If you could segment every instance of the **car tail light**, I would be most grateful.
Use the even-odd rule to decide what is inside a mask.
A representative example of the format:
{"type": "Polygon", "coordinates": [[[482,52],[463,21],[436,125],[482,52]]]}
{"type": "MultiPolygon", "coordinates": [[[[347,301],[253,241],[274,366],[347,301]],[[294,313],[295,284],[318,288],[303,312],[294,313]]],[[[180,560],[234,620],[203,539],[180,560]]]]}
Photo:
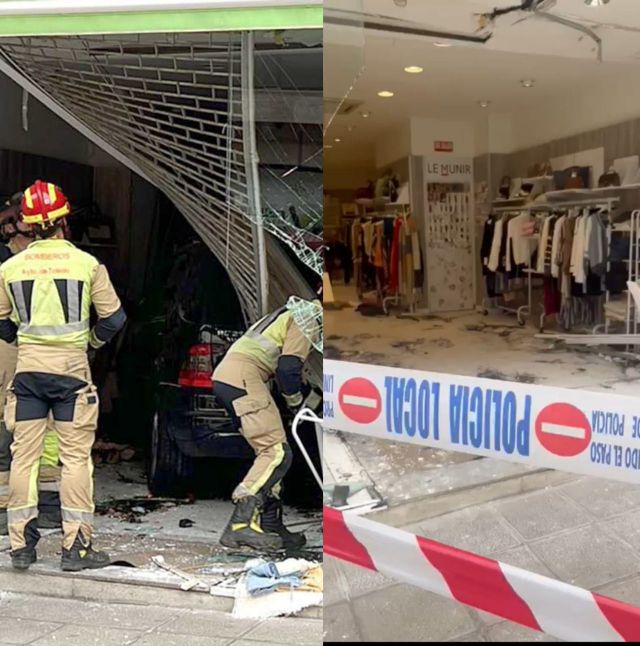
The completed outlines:
{"type": "Polygon", "coordinates": [[[189,353],[189,357],[179,374],[179,384],[183,386],[211,389],[212,385],[211,378],[213,370],[213,365],[210,346],[207,344],[198,344],[190,348],[189,353]]]}

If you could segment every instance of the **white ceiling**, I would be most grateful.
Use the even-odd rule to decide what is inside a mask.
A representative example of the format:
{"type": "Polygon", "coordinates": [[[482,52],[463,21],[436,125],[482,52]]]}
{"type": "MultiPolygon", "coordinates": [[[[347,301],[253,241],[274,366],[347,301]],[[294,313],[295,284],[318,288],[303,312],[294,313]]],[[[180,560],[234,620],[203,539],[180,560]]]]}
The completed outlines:
{"type": "MultiPolygon", "coordinates": [[[[325,25],[324,38],[324,94],[329,100],[343,97],[363,103],[351,116],[336,116],[327,132],[327,143],[335,147],[325,151],[325,164],[345,164],[355,160],[372,159],[373,141],[414,117],[458,118],[486,121],[488,114],[520,112],[547,105],[552,101],[584,93],[595,87],[603,93],[609,85],[627,81],[636,84],[640,68],[640,33],[600,26],[597,31],[603,41],[603,63],[597,62],[594,42],[578,32],[523,12],[499,18],[494,25],[492,38],[484,45],[455,45],[448,48],[434,47],[432,39],[325,25]],[[424,74],[411,75],[402,71],[406,65],[418,65],[424,68],[424,74]],[[522,89],[520,80],[533,77],[536,81],[534,89],[522,89]],[[384,88],[395,93],[392,99],[380,99],[376,93],[384,88]],[[490,109],[481,109],[478,100],[491,100],[490,109]],[[371,111],[372,116],[367,120],[359,116],[359,110],[371,111]],[[343,139],[339,145],[333,142],[335,136],[343,139]]],[[[392,0],[349,0],[349,9],[359,9],[370,16],[377,14],[414,22],[420,26],[460,33],[473,33],[477,25],[474,14],[489,11],[495,7],[515,5],[519,0],[407,0],[407,8],[398,8],[392,0]]],[[[553,13],[585,21],[622,25],[627,29],[640,29],[640,0],[611,0],[609,5],[597,8],[586,7],[584,0],[557,0],[553,13]]],[[[325,11],[329,13],[338,0],[326,0],[325,11]]],[[[338,4],[343,10],[348,3],[342,0],[338,4]]]]}

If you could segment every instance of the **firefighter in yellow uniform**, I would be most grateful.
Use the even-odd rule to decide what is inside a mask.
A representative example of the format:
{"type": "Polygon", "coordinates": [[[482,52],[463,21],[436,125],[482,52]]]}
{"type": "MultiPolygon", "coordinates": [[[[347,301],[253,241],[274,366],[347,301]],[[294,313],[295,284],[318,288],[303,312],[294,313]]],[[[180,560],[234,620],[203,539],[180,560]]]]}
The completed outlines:
{"type": "Polygon", "coordinates": [[[110,563],[108,555],[92,549],[93,515],[93,466],[91,456],[99,412],[98,395],[92,382],[87,353],[88,345],[97,349],[112,339],[125,323],[126,317],[105,268],[92,256],[78,249],[63,237],[62,227],[70,209],[68,200],[57,186],[39,180],[25,191],[21,209],[23,222],[32,226],[36,239],[26,250],[0,265],[0,339],[11,344],[17,335],[18,357],[15,376],[8,390],[5,411],[5,425],[13,433],[12,462],[9,487],[8,518],[12,565],[18,569],[26,569],[36,561],[36,546],[40,536],[38,530],[37,474],[50,412],[58,438],[62,470],[60,492],[63,524],[62,569],[68,571],[104,567],[110,563]],[[90,330],[90,308],[94,305],[98,318],[94,328],[90,330]]]}
{"type": "Polygon", "coordinates": [[[285,305],[257,322],[237,341],[233,344],[213,373],[214,394],[220,403],[226,408],[235,424],[256,453],[255,461],[243,480],[233,492],[234,513],[221,538],[222,545],[229,547],[248,547],[259,550],[298,549],[306,543],[304,534],[291,532],[283,525],[281,495],[283,479],[291,465],[292,455],[280,413],[270,391],[268,383],[274,375],[287,405],[294,411],[301,407],[305,398],[303,368],[313,345],[297,324],[291,311],[285,305]]]}
{"type": "MultiPolygon", "coordinates": [[[[3,416],[7,387],[14,375],[17,359],[17,347],[0,340],[0,535],[8,535],[7,513],[12,435],[6,429],[3,416]]],[[[39,506],[39,515],[38,520],[39,528],[56,528],[61,526],[60,502],[59,493],[60,472],[57,436],[54,431],[49,431],[45,437],[45,445],[42,459],[40,463],[38,494],[39,506]]],[[[33,239],[33,235],[29,227],[19,221],[22,192],[11,197],[6,205],[6,209],[0,213],[0,232],[6,244],[0,246],[0,264],[14,255],[24,250],[33,239]]]]}

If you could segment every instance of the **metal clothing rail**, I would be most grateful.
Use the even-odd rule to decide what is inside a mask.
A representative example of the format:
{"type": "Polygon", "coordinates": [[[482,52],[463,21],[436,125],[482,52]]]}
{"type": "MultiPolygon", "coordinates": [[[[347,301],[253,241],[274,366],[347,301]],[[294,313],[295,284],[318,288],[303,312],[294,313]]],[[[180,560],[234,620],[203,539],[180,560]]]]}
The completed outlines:
{"type": "MultiPolygon", "coordinates": [[[[527,212],[531,214],[538,212],[551,212],[564,211],[572,208],[589,207],[605,207],[611,212],[620,199],[616,197],[611,197],[549,203],[533,204],[519,207],[513,206],[499,207],[492,209],[492,213],[508,213],[521,214],[527,212]]],[[[524,327],[526,321],[525,317],[531,316],[533,305],[533,278],[540,275],[530,265],[524,268],[524,272],[527,276],[527,303],[517,308],[511,308],[504,305],[497,305],[497,309],[516,315],[518,323],[524,327]]],[[[544,328],[544,321],[546,317],[543,306],[539,328],[541,332],[544,328]]],[[[487,298],[485,298],[483,306],[486,315],[488,313],[487,298]]]]}

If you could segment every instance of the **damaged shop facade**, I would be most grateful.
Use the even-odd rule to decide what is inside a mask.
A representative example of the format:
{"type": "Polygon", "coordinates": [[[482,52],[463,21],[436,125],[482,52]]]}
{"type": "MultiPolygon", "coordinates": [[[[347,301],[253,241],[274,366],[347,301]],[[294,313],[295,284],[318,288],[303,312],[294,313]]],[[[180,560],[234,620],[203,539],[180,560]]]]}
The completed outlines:
{"type": "MultiPolygon", "coordinates": [[[[49,3],[8,3],[0,9],[0,187],[1,203],[39,178],[61,185],[71,201],[71,241],[106,264],[130,321],[114,345],[97,354],[91,369],[102,401],[95,452],[98,531],[117,564],[96,575],[106,580],[133,582],[222,595],[242,616],[271,616],[320,604],[322,599],[320,490],[293,440],[294,465],[285,484],[287,513],[310,537],[308,549],[282,564],[283,554],[247,565],[250,555],[228,553],[217,544],[230,511],[229,494],[250,463],[252,451],[211,394],[211,373],[230,345],[255,321],[293,296],[312,298],[315,272],[306,255],[322,237],[322,135],[320,105],[322,86],[322,23],[321,2],[228,2],[224,12],[216,2],[166,3],[91,3],[90,10],[54,0],[49,3]],[[284,586],[290,594],[289,605],[280,603],[277,592],[284,586]]],[[[305,422],[299,430],[311,458],[321,470],[316,428],[305,422]]],[[[42,562],[57,549],[57,535],[42,540],[42,562]]],[[[309,371],[309,380],[320,383],[320,360],[309,371]]]]}

